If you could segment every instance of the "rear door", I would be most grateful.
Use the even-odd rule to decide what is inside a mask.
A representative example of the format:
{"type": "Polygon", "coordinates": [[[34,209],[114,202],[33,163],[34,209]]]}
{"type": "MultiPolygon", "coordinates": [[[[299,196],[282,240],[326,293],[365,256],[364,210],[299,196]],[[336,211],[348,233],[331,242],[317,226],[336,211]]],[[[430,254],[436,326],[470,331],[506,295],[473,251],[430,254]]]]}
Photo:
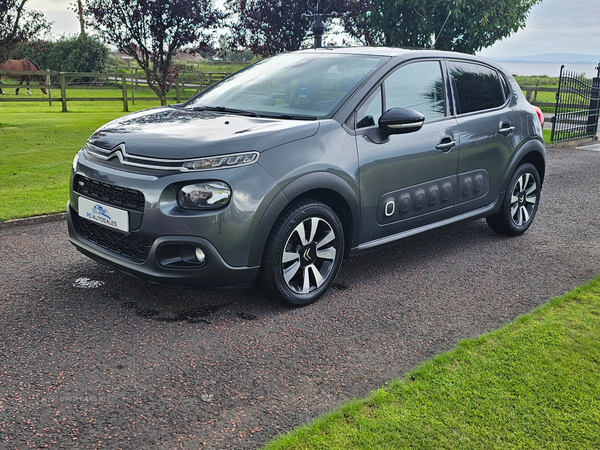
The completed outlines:
{"type": "Polygon", "coordinates": [[[457,170],[458,178],[458,190],[454,214],[457,215],[489,205],[497,199],[502,178],[509,160],[522,136],[521,118],[511,91],[507,82],[497,70],[486,65],[463,61],[450,61],[448,65],[455,94],[457,117],[461,144],[457,170]]]}

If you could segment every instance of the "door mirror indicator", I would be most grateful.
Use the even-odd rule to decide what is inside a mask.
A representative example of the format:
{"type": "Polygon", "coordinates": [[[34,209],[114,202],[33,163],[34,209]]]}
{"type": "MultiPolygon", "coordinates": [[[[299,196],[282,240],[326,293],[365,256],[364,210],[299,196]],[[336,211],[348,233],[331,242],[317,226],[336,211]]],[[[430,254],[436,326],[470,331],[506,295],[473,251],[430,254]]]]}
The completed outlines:
{"type": "Polygon", "coordinates": [[[414,132],[420,130],[424,123],[425,118],[422,114],[414,110],[403,108],[392,108],[385,112],[379,119],[379,128],[383,131],[389,134],[401,134],[414,132]]]}

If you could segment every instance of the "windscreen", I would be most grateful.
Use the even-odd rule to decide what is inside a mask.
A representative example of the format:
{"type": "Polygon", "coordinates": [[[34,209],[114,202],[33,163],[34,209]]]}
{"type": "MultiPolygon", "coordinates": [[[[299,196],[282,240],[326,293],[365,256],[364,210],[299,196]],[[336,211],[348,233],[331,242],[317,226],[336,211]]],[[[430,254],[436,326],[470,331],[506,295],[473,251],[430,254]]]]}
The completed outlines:
{"type": "Polygon", "coordinates": [[[353,91],[378,67],[384,62],[385,57],[357,55],[331,54],[301,52],[277,55],[259,62],[248,68],[237,73],[196,97],[186,104],[186,108],[220,108],[253,112],[261,116],[284,117],[288,115],[322,118],[332,114],[353,91]]]}

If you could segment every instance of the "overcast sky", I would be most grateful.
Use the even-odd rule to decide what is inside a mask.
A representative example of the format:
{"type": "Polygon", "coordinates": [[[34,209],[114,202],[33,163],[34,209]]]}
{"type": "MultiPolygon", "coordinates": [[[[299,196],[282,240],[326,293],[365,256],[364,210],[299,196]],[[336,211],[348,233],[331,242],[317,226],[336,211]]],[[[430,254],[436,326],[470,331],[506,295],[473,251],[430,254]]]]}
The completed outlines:
{"type": "MultiPolygon", "coordinates": [[[[572,53],[594,55],[600,56],[600,0],[546,0],[533,8],[528,19],[526,28],[482,51],[481,54],[490,58],[501,58],[509,56],[525,56],[546,53],[572,53]]],[[[69,10],[69,5],[76,0],[30,0],[27,4],[27,8],[41,10],[47,18],[54,21],[53,34],[57,37],[63,34],[79,33],[79,23],[74,12],[69,10]]]]}

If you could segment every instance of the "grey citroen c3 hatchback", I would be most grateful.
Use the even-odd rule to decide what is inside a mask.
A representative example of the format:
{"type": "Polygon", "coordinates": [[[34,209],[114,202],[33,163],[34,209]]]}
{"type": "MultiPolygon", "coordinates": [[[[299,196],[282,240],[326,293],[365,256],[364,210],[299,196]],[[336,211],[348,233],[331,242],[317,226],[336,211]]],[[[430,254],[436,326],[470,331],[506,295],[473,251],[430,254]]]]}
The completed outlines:
{"type": "Polygon", "coordinates": [[[73,161],[68,210],[69,237],[78,250],[94,259],[151,281],[181,285],[229,285],[257,280],[267,294],[289,305],[305,305],[319,298],[334,281],[343,259],[440,226],[485,217],[492,230],[506,235],[521,235],[532,224],[538,207],[545,169],[545,154],[540,117],[523,96],[515,80],[497,64],[479,57],[449,52],[379,48],[348,48],[298,51],[267,58],[227,78],[183,104],[132,113],[103,126],[92,135],[73,161]]]}

